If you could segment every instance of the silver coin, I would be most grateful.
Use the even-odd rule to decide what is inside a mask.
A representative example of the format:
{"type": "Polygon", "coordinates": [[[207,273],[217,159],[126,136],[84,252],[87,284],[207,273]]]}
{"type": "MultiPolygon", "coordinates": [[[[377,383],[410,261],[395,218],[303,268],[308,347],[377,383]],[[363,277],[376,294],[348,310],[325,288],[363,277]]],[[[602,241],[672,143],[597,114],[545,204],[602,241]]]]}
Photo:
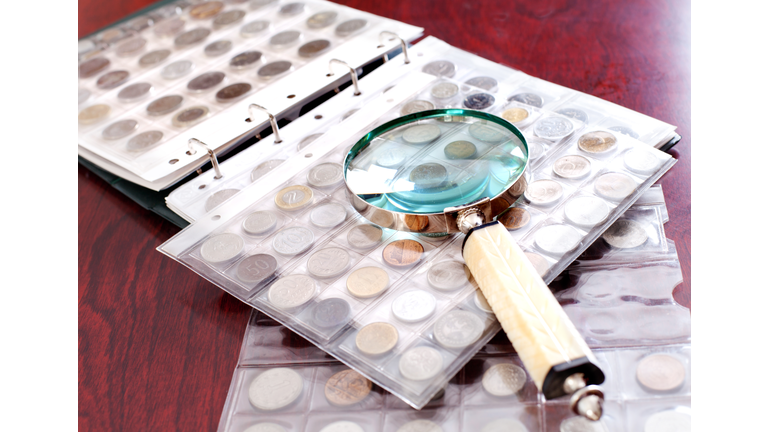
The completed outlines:
{"type": "Polygon", "coordinates": [[[468,128],[468,131],[471,136],[484,142],[495,143],[502,141],[507,135],[500,128],[490,123],[484,121],[480,121],[471,124],[468,128]]]}
{"type": "Polygon", "coordinates": [[[351,259],[349,254],[345,249],[336,247],[330,247],[318,251],[311,255],[307,262],[307,270],[313,275],[320,278],[332,278],[341,275],[349,266],[351,259]]]}
{"type": "Polygon", "coordinates": [[[659,159],[649,150],[638,147],[630,150],[626,153],[623,158],[625,166],[631,171],[641,174],[649,174],[654,172],[659,165],[659,159]]]}
{"type": "Polygon", "coordinates": [[[544,179],[530,183],[524,193],[525,198],[533,204],[545,206],[554,204],[556,202],[563,196],[563,188],[558,182],[551,180],[544,179]]]}
{"type": "Polygon", "coordinates": [[[435,163],[426,163],[417,166],[410,172],[409,179],[414,185],[415,189],[424,189],[433,188],[442,185],[445,181],[448,175],[447,169],[442,165],[435,163]]]}
{"type": "Polygon", "coordinates": [[[179,18],[172,18],[167,20],[166,20],[159,23],[154,26],[153,30],[156,35],[160,37],[169,37],[177,34],[183,29],[185,25],[185,21],[179,18]]]}
{"type": "Polygon", "coordinates": [[[368,24],[367,20],[357,18],[359,19],[352,19],[341,23],[337,26],[335,30],[335,34],[340,37],[344,37],[349,36],[353,34],[366,27],[368,24]]]}
{"type": "Polygon", "coordinates": [[[305,3],[295,2],[297,3],[291,3],[283,5],[279,10],[279,14],[285,16],[294,16],[304,12],[305,8],[305,3]]]}
{"type": "Polygon", "coordinates": [[[246,24],[241,27],[240,31],[240,35],[245,38],[253,37],[259,35],[270,27],[270,22],[263,20],[257,20],[246,24]]]}
{"type": "Polygon", "coordinates": [[[225,73],[218,71],[211,71],[202,74],[194,78],[187,83],[187,90],[194,92],[201,92],[212,88],[222,83],[225,77],[225,73]]]}
{"type": "Polygon", "coordinates": [[[97,88],[104,89],[110,89],[115,88],[125,83],[128,79],[130,75],[129,71],[122,70],[118,70],[109,72],[99,77],[96,83],[97,88]]]}
{"type": "Polygon", "coordinates": [[[527,428],[520,421],[513,419],[499,419],[491,422],[487,424],[482,428],[480,432],[529,432],[527,428]]]}
{"type": "Polygon", "coordinates": [[[79,89],[78,94],[78,103],[81,104],[87,100],[90,97],[91,93],[89,90],[85,89],[79,89]]]}
{"type": "Polygon", "coordinates": [[[570,226],[561,224],[555,224],[540,228],[534,235],[536,245],[544,251],[556,255],[562,255],[575,249],[580,244],[582,237],[580,233],[570,226]]]}
{"type": "Polygon", "coordinates": [[[364,429],[356,423],[348,421],[337,421],[326,426],[322,428],[319,432],[364,432],[364,429]]]}
{"type": "Polygon", "coordinates": [[[163,68],[161,72],[161,76],[166,79],[176,79],[184,76],[191,72],[194,68],[194,64],[188,60],[179,60],[168,65],[163,68]]]}
{"type": "Polygon", "coordinates": [[[351,309],[348,302],[340,298],[328,298],[317,303],[314,308],[312,313],[313,321],[318,327],[325,328],[330,328],[338,326],[347,322],[351,309]]]}
{"type": "Polygon", "coordinates": [[[124,102],[131,102],[139,100],[147,96],[153,90],[153,85],[149,83],[143,82],[139,82],[127,86],[122,89],[117,95],[118,99],[124,102]]]}
{"type": "Polygon", "coordinates": [[[255,66],[261,62],[263,56],[262,52],[256,50],[252,50],[243,52],[235,56],[230,60],[229,65],[231,67],[234,69],[239,70],[250,68],[255,66]]]}
{"type": "Polygon", "coordinates": [[[521,93],[511,96],[507,101],[515,101],[526,104],[532,106],[541,108],[544,102],[542,97],[536,94],[532,93],[521,93]]]}
{"type": "Polygon", "coordinates": [[[211,30],[207,28],[196,28],[178,35],[174,40],[174,45],[178,48],[186,48],[196,44],[202,41],[207,38],[211,34],[211,30]]]}
{"type": "Polygon", "coordinates": [[[586,123],[588,122],[589,117],[587,113],[581,110],[574,108],[563,108],[556,111],[557,113],[570,118],[586,123]]]}
{"type": "Polygon", "coordinates": [[[316,285],[313,279],[307,275],[295,274],[280,278],[270,286],[268,293],[268,299],[273,306],[280,309],[288,310],[296,308],[305,304],[314,296],[316,289],[316,285]]]}
{"type": "Polygon", "coordinates": [[[176,114],[172,119],[172,124],[177,127],[187,127],[195,124],[203,120],[209,112],[208,108],[204,106],[193,106],[185,109],[176,114]]]}
{"type": "Polygon", "coordinates": [[[310,213],[310,221],[315,225],[322,228],[329,228],[337,226],[345,220],[347,215],[346,211],[342,205],[335,203],[330,203],[321,205],[313,209],[310,213]]]}
{"type": "Polygon", "coordinates": [[[306,23],[309,28],[316,29],[324,28],[334,23],[338,16],[337,12],[331,11],[321,11],[311,16],[307,19],[306,23]]]}
{"type": "Polygon", "coordinates": [[[281,426],[274,423],[259,423],[252,426],[245,430],[244,432],[286,432],[286,430],[281,426]]]}
{"type": "Polygon", "coordinates": [[[301,32],[296,30],[287,30],[276,34],[271,37],[268,43],[275,48],[284,48],[294,44],[299,40],[301,36],[301,32]]]}
{"type": "Polygon", "coordinates": [[[260,164],[253,169],[250,174],[251,182],[255,182],[262,177],[284,162],[285,160],[276,159],[266,161],[260,164]]]}
{"type": "Polygon", "coordinates": [[[457,261],[444,261],[431,266],[427,274],[427,280],[432,287],[441,291],[451,291],[465,286],[469,281],[469,272],[464,263],[457,261]]]}
{"type": "Polygon", "coordinates": [[[204,260],[210,263],[219,263],[228,261],[237,256],[243,250],[244,242],[240,236],[230,233],[223,233],[210,238],[203,243],[200,250],[200,254],[204,260]]]}
{"type": "Polygon", "coordinates": [[[298,56],[305,58],[311,58],[316,57],[326,52],[330,49],[331,45],[331,41],[324,39],[317,39],[304,44],[298,49],[298,56]]]}
{"type": "Polygon", "coordinates": [[[407,423],[398,428],[396,432],[443,432],[443,430],[440,426],[433,422],[429,420],[421,419],[417,419],[419,420],[414,420],[407,423]]]}
{"type": "Polygon", "coordinates": [[[406,157],[405,153],[395,148],[391,148],[380,151],[377,155],[376,163],[383,167],[393,167],[401,165],[405,161],[406,157]]]}
{"type": "Polygon", "coordinates": [[[430,124],[424,124],[422,125],[417,125],[410,127],[404,131],[402,136],[405,141],[412,144],[425,144],[431,142],[440,137],[441,133],[440,127],[430,124]]]}
{"type": "Polygon", "coordinates": [[[419,322],[432,315],[436,309],[436,300],[434,296],[426,291],[418,290],[414,291],[409,291],[402,294],[395,298],[391,306],[393,314],[398,320],[409,323],[419,322]]]}
{"type": "Polygon", "coordinates": [[[588,175],[591,171],[591,164],[588,158],[578,155],[566,155],[556,160],[553,166],[553,170],[555,174],[561,177],[569,179],[579,179],[588,175]]]}
{"type": "Polygon", "coordinates": [[[233,45],[232,41],[228,40],[220,40],[211,43],[207,45],[204,49],[204,54],[209,57],[216,57],[222,55],[231,50],[233,45]]]}
{"type": "Polygon", "coordinates": [[[274,274],[277,267],[277,261],[273,256],[266,254],[257,254],[246,258],[238,264],[236,274],[241,281],[248,283],[260,283],[268,279],[274,274]]]}
{"type": "Polygon", "coordinates": [[[493,313],[492,308],[487,301],[481,290],[479,288],[475,291],[474,302],[477,307],[484,312],[489,313],[493,313]]]}
{"type": "Polygon", "coordinates": [[[138,62],[140,66],[145,67],[151,67],[156,65],[164,61],[171,55],[171,51],[167,49],[158,49],[145,54],[141,57],[140,57],[138,62]]]}
{"type": "Polygon", "coordinates": [[[482,380],[482,385],[485,390],[492,395],[501,397],[513,395],[518,392],[524,387],[527,377],[526,372],[519,366],[509,363],[501,363],[493,366],[484,373],[482,380]]]}
{"type": "Polygon", "coordinates": [[[434,98],[439,99],[446,99],[454,97],[458,93],[459,89],[457,85],[453,83],[447,82],[443,82],[436,85],[431,88],[430,93],[434,98]]]}
{"type": "Polygon", "coordinates": [[[255,10],[257,10],[276,3],[279,1],[277,0],[250,0],[249,5],[250,9],[255,10]]]}
{"type": "Polygon", "coordinates": [[[607,129],[614,131],[615,131],[620,133],[631,137],[637,139],[639,138],[639,134],[632,129],[628,127],[622,126],[614,126],[607,129]]]}
{"type": "Polygon", "coordinates": [[[405,104],[400,111],[400,115],[403,116],[419,112],[435,109],[435,106],[431,102],[423,100],[415,100],[405,104]]]}
{"type": "Polygon", "coordinates": [[[612,201],[620,201],[630,195],[636,190],[637,184],[631,177],[621,173],[610,172],[603,174],[596,179],[594,186],[595,191],[599,196],[612,201]]]}
{"type": "Polygon", "coordinates": [[[138,122],[134,120],[130,119],[125,119],[113,123],[106,127],[102,132],[102,138],[109,140],[115,140],[123,138],[129,135],[135,131],[138,127],[138,122]]]}
{"type": "Polygon", "coordinates": [[[224,189],[216,192],[206,199],[204,207],[206,212],[208,212],[217,207],[221,204],[226,201],[233,196],[237,194],[241,190],[237,189],[224,189]]]}
{"type": "Polygon", "coordinates": [[[340,164],[334,163],[322,163],[312,168],[307,175],[307,180],[310,185],[322,188],[335,186],[341,183],[344,179],[343,174],[343,170],[340,164]]]}
{"type": "Polygon", "coordinates": [[[290,227],[279,232],[275,237],[272,244],[274,249],[279,253],[283,255],[295,255],[303,252],[310,248],[310,247],[314,241],[314,235],[312,231],[303,227],[290,227]]]}
{"type": "Polygon", "coordinates": [[[139,36],[137,36],[122,43],[116,47],[115,52],[119,57],[127,57],[135,55],[139,52],[146,46],[147,40],[139,36]]]}
{"type": "Polygon", "coordinates": [[[359,249],[370,249],[380,244],[383,233],[382,229],[373,225],[363,224],[350,229],[347,235],[347,242],[353,247],[359,249]]]}
{"type": "Polygon", "coordinates": [[[108,68],[111,62],[107,58],[103,57],[95,57],[83,62],[79,66],[79,78],[88,78],[94,76],[108,68]]]}
{"type": "Polygon", "coordinates": [[[576,417],[571,417],[562,421],[559,428],[560,432],[609,432],[608,428],[601,420],[593,421],[581,416],[574,416],[576,417]]]}
{"type": "Polygon", "coordinates": [[[407,379],[415,381],[422,381],[430,379],[434,377],[442,370],[443,364],[443,358],[439,351],[431,347],[421,346],[406,351],[401,357],[399,361],[399,369],[401,374],[407,379]]]}
{"type": "Polygon", "coordinates": [[[243,96],[249,92],[252,88],[251,84],[239,82],[227,86],[218,90],[215,96],[217,102],[222,103],[226,103],[231,102],[243,96]]]}
{"type": "Polygon", "coordinates": [[[422,72],[440,77],[447,77],[449,78],[454,76],[456,71],[456,65],[448,61],[440,60],[429,63],[422,68],[422,72]]]}
{"type": "Polygon", "coordinates": [[[540,137],[548,139],[560,139],[570,134],[574,128],[573,123],[569,120],[563,117],[550,116],[540,120],[534,125],[534,132],[540,137]]]}
{"type": "Polygon", "coordinates": [[[610,246],[617,248],[625,249],[637,247],[645,243],[648,239],[648,234],[642,224],[628,219],[620,219],[613,223],[603,234],[603,238],[610,246]]]}
{"type": "Polygon", "coordinates": [[[605,221],[610,213],[610,209],[606,202],[599,198],[590,196],[581,196],[570,200],[564,207],[564,215],[568,221],[578,226],[585,227],[592,227],[605,221]]]}
{"type": "Polygon", "coordinates": [[[146,110],[148,115],[153,116],[158,116],[166,114],[176,110],[182,105],[183,97],[179,95],[168,95],[157,99],[147,105],[146,110]]]}
{"type": "Polygon", "coordinates": [[[470,109],[479,110],[487,109],[495,103],[495,98],[491,95],[487,93],[476,93],[468,96],[464,99],[463,103],[465,107],[470,109]]]}
{"type": "Polygon", "coordinates": [[[159,143],[162,139],[164,134],[162,132],[154,130],[143,132],[130,139],[126,145],[127,150],[133,152],[145,150],[154,146],[159,143]]]}
{"type": "Polygon", "coordinates": [[[497,88],[498,82],[497,80],[491,77],[483,76],[478,76],[465,81],[466,84],[489,91],[493,91],[497,88]]]}
{"type": "Polygon", "coordinates": [[[151,26],[154,24],[153,18],[149,16],[140,16],[127,23],[127,28],[132,31],[138,33],[151,26]]]}
{"type": "Polygon", "coordinates": [[[245,232],[252,235],[261,235],[272,231],[275,227],[277,223],[277,218],[274,213],[267,211],[257,211],[252,213],[243,220],[242,227],[245,232]]]}
{"type": "Polygon", "coordinates": [[[458,310],[453,310],[444,315],[437,320],[434,325],[434,335],[437,342],[444,347],[449,349],[466,347],[474,343],[481,337],[484,330],[484,322],[476,315],[470,312],[458,310]]]}
{"type": "Polygon", "coordinates": [[[289,405],[299,398],[303,390],[304,382],[303,378],[296,371],[286,368],[273,368],[262,373],[253,380],[249,386],[248,393],[249,401],[255,408],[268,411],[272,411],[285,407],[289,405]]]}
{"type": "Polygon", "coordinates": [[[270,79],[282,74],[291,70],[293,66],[290,61],[276,61],[267,64],[262,67],[258,70],[257,75],[261,78],[266,79],[270,79]]]}
{"type": "Polygon", "coordinates": [[[227,11],[226,11],[219,14],[215,17],[212,24],[214,29],[219,29],[235,24],[239,22],[245,17],[246,13],[245,11],[237,9],[232,9],[227,11]]]}
{"type": "Polygon", "coordinates": [[[541,141],[531,139],[527,141],[529,151],[528,156],[529,160],[534,160],[542,156],[544,149],[543,144],[542,146],[541,141]]]}
{"type": "Polygon", "coordinates": [[[317,133],[305,137],[301,140],[297,146],[297,149],[300,151],[304,148],[306,147],[320,137],[324,135],[324,133],[317,133]]]}
{"type": "Polygon", "coordinates": [[[692,429],[691,415],[683,412],[672,410],[668,410],[655,413],[646,420],[644,428],[644,432],[690,432],[692,429]]]}

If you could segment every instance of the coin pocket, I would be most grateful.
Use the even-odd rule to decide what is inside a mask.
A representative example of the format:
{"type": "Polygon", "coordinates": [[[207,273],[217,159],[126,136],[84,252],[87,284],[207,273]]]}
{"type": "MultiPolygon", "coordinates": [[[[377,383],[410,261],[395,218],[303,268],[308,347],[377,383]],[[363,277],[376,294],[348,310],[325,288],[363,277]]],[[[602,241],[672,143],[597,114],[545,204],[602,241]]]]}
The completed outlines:
{"type": "Polygon", "coordinates": [[[238,368],[235,378],[238,389],[238,399],[235,403],[237,412],[246,413],[270,414],[275,415],[279,413],[303,413],[309,405],[309,394],[314,373],[314,367],[283,367],[278,368],[260,367],[238,368]]]}
{"type": "Polygon", "coordinates": [[[535,404],[538,400],[538,391],[532,379],[523,366],[522,362],[517,355],[509,355],[501,357],[475,359],[465,367],[464,377],[463,404],[470,406],[504,405],[519,403],[528,403],[535,404]]]}
{"type": "Polygon", "coordinates": [[[620,370],[621,382],[619,387],[628,399],[669,397],[673,395],[680,396],[690,395],[691,389],[691,360],[690,345],[670,345],[656,348],[616,350],[616,355],[620,370]]]}
{"type": "Polygon", "coordinates": [[[338,411],[346,413],[363,410],[376,410],[383,407],[385,392],[379,387],[357,372],[344,365],[334,366],[317,366],[312,386],[312,399],[310,405],[310,411],[338,411]]]}
{"type": "Polygon", "coordinates": [[[444,376],[446,369],[457,359],[457,354],[449,351],[424,338],[417,338],[410,344],[401,348],[398,354],[390,359],[387,363],[383,365],[384,373],[395,378],[400,385],[417,394],[421,394],[429,392],[436,392],[440,390],[433,384],[437,377],[444,376]]]}

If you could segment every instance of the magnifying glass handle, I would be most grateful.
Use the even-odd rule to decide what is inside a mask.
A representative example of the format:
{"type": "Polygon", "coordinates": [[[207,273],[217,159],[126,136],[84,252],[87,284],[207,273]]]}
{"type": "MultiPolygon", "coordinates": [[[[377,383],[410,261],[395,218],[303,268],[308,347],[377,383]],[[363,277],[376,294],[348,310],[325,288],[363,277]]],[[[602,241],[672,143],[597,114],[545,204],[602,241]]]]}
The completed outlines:
{"type": "Polygon", "coordinates": [[[571,407],[573,411],[593,420],[599,419],[602,412],[602,391],[596,384],[604,382],[604,374],[597,365],[593,354],[552,293],[504,226],[499,221],[475,227],[469,231],[463,245],[463,256],[468,267],[536,385],[548,400],[571,393],[571,407]]]}

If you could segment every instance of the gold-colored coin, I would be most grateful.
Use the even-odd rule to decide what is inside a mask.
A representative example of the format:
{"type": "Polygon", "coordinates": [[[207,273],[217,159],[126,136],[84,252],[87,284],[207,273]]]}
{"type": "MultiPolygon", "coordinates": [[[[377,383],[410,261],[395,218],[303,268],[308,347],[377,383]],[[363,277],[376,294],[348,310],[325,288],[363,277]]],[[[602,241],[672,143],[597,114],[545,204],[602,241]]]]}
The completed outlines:
{"type": "Polygon", "coordinates": [[[95,123],[99,121],[108,115],[111,109],[108,105],[102,104],[98,104],[86,108],[79,113],[78,118],[79,123],[84,124],[91,124],[95,123]]]}
{"type": "Polygon", "coordinates": [[[404,222],[409,229],[413,232],[421,232],[427,228],[429,224],[429,217],[421,215],[408,214],[404,216],[404,222]]]}
{"type": "Polygon", "coordinates": [[[424,252],[424,246],[415,240],[405,239],[391,242],[387,245],[382,252],[382,256],[385,262],[391,266],[396,267],[408,267],[418,262],[421,258],[424,252]]]}
{"type": "Polygon", "coordinates": [[[391,324],[383,322],[375,322],[365,326],[358,331],[356,338],[356,345],[359,350],[365,354],[374,356],[384,354],[392,350],[398,342],[398,333],[396,328],[391,324]]]}
{"type": "Polygon", "coordinates": [[[189,13],[192,18],[199,19],[206,19],[218,14],[222,10],[224,6],[223,2],[219,1],[211,1],[207,2],[198,4],[191,8],[189,13]]]}
{"type": "Polygon", "coordinates": [[[347,288],[352,295],[359,298],[370,298],[379,294],[389,286],[389,277],[386,271],[378,267],[369,266],[357,269],[348,276],[346,284],[347,288]]]}
{"type": "Polygon", "coordinates": [[[530,214],[526,209],[515,207],[511,208],[506,212],[498,219],[507,229],[514,230],[519,229],[525,226],[530,222],[531,218],[530,214]]]}
{"type": "Polygon", "coordinates": [[[501,117],[510,122],[511,123],[516,123],[526,119],[529,115],[529,112],[522,108],[517,107],[511,108],[506,110],[501,113],[501,117]]]}
{"type": "Polygon", "coordinates": [[[355,404],[366,398],[371,391],[372,387],[372,382],[354,370],[348,369],[337,373],[330,377],[325,386],[325,396],[329,403],[336,406],[345,407],[355,404]]]}
{"type": "Polygon", "coordinates": [[[468,159],[472,157],[476,154],[477,148],[474,144],[468,141],[460,140],[449,143],[445,146],[444,151],[446,157],[453,160],[460,159],[468,159]]]}
{"type": "Polygon", "coordinates": [[[591,132],[582,135],[578,140],[578,145],[581,150],[590,153],[603,153],[611,150],[615,147],[617,140],[615,136],[609,132],[599,131],[591,132]]]}
{"type": "Polygon", "coordinates": [[[275,204],[280,208],[284,210],[297,210],[306,206],[312,201],[313,195],[312,189],[302,185],[294,185],[282,189],[275,195],[275,204]]]}

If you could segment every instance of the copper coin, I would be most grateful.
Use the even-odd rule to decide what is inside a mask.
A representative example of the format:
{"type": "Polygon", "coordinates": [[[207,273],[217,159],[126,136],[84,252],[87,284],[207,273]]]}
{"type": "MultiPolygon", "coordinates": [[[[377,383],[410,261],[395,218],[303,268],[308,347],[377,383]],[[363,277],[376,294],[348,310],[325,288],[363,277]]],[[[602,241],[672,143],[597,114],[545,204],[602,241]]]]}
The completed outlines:
{"type": "Polygon", "coordinates": [[[216,71],[210,71],[202,74],[196,77],[189,81],[187,85],[187,89],[194,92],[201,92],[212,88],[220,84],[224,80],[225,76],[224,72],[216,71]]]}
{"type": "Polygon", "coordinates": [[[84,124],[90,124],[95,123],[103,119],[110,113],[111,109],[108,105],[102,104],[97,104],[84,109],[79,113],[78,118],[79,123],[84,124]]]}
{"type": "Polygon", "coordinates": [[[102,57],[95,57],[84,62],[79,65],[79,74],[80,78],[86,78],[91,77],[97,74],[105,69],[110,65],[110,61],[106,58],[102,57]]]}
{"type": "Polygon", "coordinates": [[[208,107],[202,106],[194,106],[186,109],[180,112],[173,117],[172,122],[174,126],[181,127],[187,127],[197,123],[202,120],[206,117],[209,111],[208,107]]]}
{"type": "Polygon", "coordinates": [[[406,214],[404,218],[404,222],[412,232],[421,232],[426,229],[429,224],[429,219],[427,216],[411,214],[406,214]]]}
{"type": "Polygon", "coordinates": [[[171,53],[171,51],[167,49],[161,49],[159,50],[155,50],[145,54],[139,59],[139,65],[143,67],[148,67],[155,66],[169,57],[171,53]]]}
{"type": "Polygon", "coordinates": [[[196,28],[181,34],[174,39],[174,45],[179,48],[185,48],[193,45],[200,42],[209,36],[212,30],[205,28],[196,28]]]}
{"type": "Polygon", "coordinates": [[[605,153],[615,148],[617,141],[616,137],[610,133],[602,131],[596,131],[594,132],[590,132],[583,135],[578,139],[578,145],[581,150],[590,153],[605,153]]]}
{"type": "Polygon", "coordinates": [[[526,210],[522,208],[517,207],[513,207],[506,212],[498,219],[506,228],[510,230],[514,230],[519,229],[525,226],[530,222],[531,218],[530,213],[526,210]]]}
{"type": "Polygon", "coordinates": [[[298,49],[298,53],[300,57],[309,58],[315,57],[320,55],[324,53],[329,49],[331,45],[330,41],[323,39],[318,39],[304,44],[298,49]]]}
{"type": "Polygon", "coordinates": [[[418,262],[421,258],[424,252],[424,248],[422,244],[414,240],[406,239],[390,242],[383,250],[382,255],[385,262],[391,266],[396,267],[408,267],[418,262]]]}
{"type": "Polygon", "coordinates": [[[372,382],[354,370],[348,369],[337,373],[330,377],[325,386],[325,396],[329,403],[336,406],[345,407],[358,403],[367,397],[372,388],[372,382]]]}
{"type": "Polygon", "coordinates": [[[653,391],[662,392],[674,390],[682,386],[686,377],[686,372],[685,367],[681,361],[675,357],[664,354],[655,354],[646,357],[638,363],[636,372],[636,376],[639,383],[646,389],[653,391]]]}
{"type": "Polygon", "coordinates": [[[216,101],[223,103],[230,102],[244,95],[250,91],[252,87],[249,83],[236,83],[225,87],[220,90],[216,93],[216,101]]]}
{"type": "Polygon", "coordinates": [[[229,10],[218,15],[213,21],[213,27],[216,29],[220,29],[239,22],[245,17],[246,13],[245,11],[236,9],[232,9],[234,10],[229,10]]]}
{"type": "Polygon", "coordinates": [[[101,89],[111,89],[117,87],[121,85],[127,81],[130,75],[128,71],[122,70],[108,72],[102,76],[96,81],[96,86],[101,89]]]}
{"type": "Polygon", "coordinates": [[[243,52],[235,56],[230,60],[229,65],[234,69],[245,69],[256,65],[260,61],[262,57],[262,52],[254,50],[250,51],[243,52]]]}
{"type": "Polygon", "coordinates": [[[189,13],[192,18],[199,19],[204,19],[212,17],[218,14],[224,7],[224,3],[220,1],[208,1],[210,2],[201,3],[196,5],[191,8],[189,13]]]}
{"type": "Polygon", "coordinates": [[[183,97],[179,95],[169,95],[157,99],[150,103],[146,108],[147,114],[151,116],[157,116],[169,113],[177,109],[182,105],[183,97]]]}

